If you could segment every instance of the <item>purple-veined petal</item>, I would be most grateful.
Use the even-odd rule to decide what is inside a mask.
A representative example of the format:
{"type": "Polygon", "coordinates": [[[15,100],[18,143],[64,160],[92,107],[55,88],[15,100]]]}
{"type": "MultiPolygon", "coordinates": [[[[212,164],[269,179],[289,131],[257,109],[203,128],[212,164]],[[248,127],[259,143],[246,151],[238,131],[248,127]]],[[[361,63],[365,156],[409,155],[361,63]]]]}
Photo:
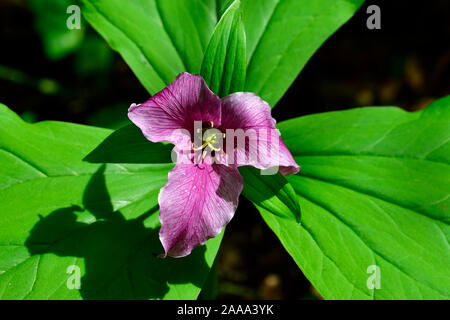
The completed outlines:
{"type": "Polygon", "coordinates": [[[159,142],[163,141],[177,144],[186,139],[183,135],[191,135],[194,121],[212,122],[220,126],[221,108],[221,103],[219,98],[209,89],[201,76],[187,73],[182,73],[172,83],[145,102],[139,105],[133,104],[129,109],[128,115],[131,121],[139,127],[147,139],[153,142],[159,142]]]}
{"type": "Polygon", "coordinates": [[[269,104],[253,93],[239,92],[230,95],[222,99],[222,130],[226,129],[226,144],[225,149],[227,156],[220,155],[219,161],[223,163],[234,164],[238,166],[247,165],[251,165],[260,169],[267,169],[273,167],[279,167],[279,171],[284,175],[294,174],[298,172],[300,168],[295,161],[283,141],[278,129],[276,129],[276,122],[271,115],[271,110],[269,104]],[[234,152],[229,151],[234,148],[234,152]]]}
{"type": "Polygon", "coordinates": [[[259,96],[253,93],[245,92],[239,92],[228,95],[222,99],[222,127],[226,129],[242,129],[262,127],[269,128],[275,128],[276,122],[271,115],[271,110],[269,104],[261,99],[259,96]]]}
{"type": "Polygon", "coordinates": [[[160,239],[165,250],[165,254],[174,257],[182,257],[188,255],[197,246],[203,244],[210,238],[217,236],[233,216],[238,204],[238,199],[243,187],[243,180],[237,168],[218,164],[206,165],[183,164],[178,163],[169,174],[168,182],[161,190],[159,196],[161,229],[160,230],[160,239]]]}

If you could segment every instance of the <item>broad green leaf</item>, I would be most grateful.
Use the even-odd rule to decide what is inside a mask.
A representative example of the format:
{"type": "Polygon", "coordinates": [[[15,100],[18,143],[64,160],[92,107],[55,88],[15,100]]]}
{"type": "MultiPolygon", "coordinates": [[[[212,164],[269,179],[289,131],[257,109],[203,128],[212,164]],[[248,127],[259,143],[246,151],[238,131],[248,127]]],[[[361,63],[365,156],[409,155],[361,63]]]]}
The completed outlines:
{"type": "MultiPolygon", "coordinates": [[[[4,106],[0,105],[0,224],[0,299],[193,299],[197,297],[215,257],[221,240],[220,236],[209,241],[205,246],[195,249],[190,257],[178,259],[160,259],[153,255],[164,252],[158,236],[158,208],[157,195],[173,165],[164,163],[155,164],[94,164],[82,161],[84,157],[111,134],[110,130],[59,122],[42,122],[29,125],[4,106]],[[74,284],[72,265],[79,266],[81,273],[81,290],[70,289],[67,284],[74,284]]],[[[152,148],[152,144],[148,143],[145,148],[152,148]]]]}
{"type": "Polygon", "coordinates": [[[259,95],[273,107],[280,99],[303,68],[309,59],[328,37],[350,18],[362,4],[364,0],[322,0],[318,1],[304,0],[245,0],[243,4],[243,16],[247,37],[247,51],[248,65],[245,91],[255,92],[259,95]]]}
{"type": "Polygon", "coordinates": [[[88,21],[107,41],[113,49],[119,52],[146,89],[153,95],[172,82],[177,75],[182,72],[199,73],[205,49],[217,21],[215,1],[191,0],[193,1],[177,0],[82,0],[83,5],[82,12],[88,21]]]}
{"type": "Polygon", "coordinates": [[[28,0],[30,8],[34,15],[34,25],[41,38],[44,50],[47,56],[51,59],[60,59],[77,49],[80,45],[83,39],[84,33],[84,28],[78,29],[69,29],[66,23],[70,16],[70,15],[66,13],[68,7],[74,4],[73,1],[67,0],[28,0]]]}
{"type": "Polygon", "coordinates": [[[450,291],[449,203],[450,193],[450,96],[435,102],[423,111],[411,113],[392,107],[366,108],[320,114],[298,118],[281,123],[279,127],[285,142],[302,168],[300,174],[288,178],[299,198],[302,209],[301,225],[282,219],[261,209],[263,217],[308,278],[326,299],[450,299],[450,291]],[[380,289],[370,289],[374,273],[372,265],[378,266],[380,273],[380,289]]]}
{"type": "Polygon", "coordinates": [[[256,205],[263,208],[271,213],[280,217],[290,219],[299,222],[300,218],[300,207],[294,190],[284,176],[279,173],[275,175],[261,175],[260,170],[252,167],[241,167],[239,171],[244,176],[244,184],[243,195],[250,200],[256,205]]]}
{"type": "Polygon", "coordinates": [[[201,69],[201,74],[212,91],[222,97],[234,92],[243,91],[245,83],[246,62],[245,53],[246,48],[245,34],[240,5],[240,1],[236,0],[228,8],[218,23],[206,50],[201,69]]]}

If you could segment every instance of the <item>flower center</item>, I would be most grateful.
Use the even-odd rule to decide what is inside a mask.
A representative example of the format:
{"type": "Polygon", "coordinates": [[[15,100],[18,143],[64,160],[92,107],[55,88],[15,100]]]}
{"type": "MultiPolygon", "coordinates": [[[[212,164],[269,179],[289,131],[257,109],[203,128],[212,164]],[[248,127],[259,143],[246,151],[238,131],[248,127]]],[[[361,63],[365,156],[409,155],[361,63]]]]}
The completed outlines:
{"type": "MultiPolygon", "coordinates": [[[[196,146],[192,142],[192,150],[197,151],[203,151],[202,158],[205,158],[208,150],[209,147],[210,152],[218,152],[222,151],[224,153],[223,149],[221,147],[221,142],[220,138],[225,138],[225,134],[220,132],[219,130],[214,128],[214,124],[211,120],[207,126],[203,127],[201,132],[202,136],[202,146],[196,146]],[[210,133],[206,131],[213,129],[217,132],[210,133]],[[206,136],[205,133],[209,133],[206,136]]],[[[196,129],[199,131],[201,129],[196,129]]]]}

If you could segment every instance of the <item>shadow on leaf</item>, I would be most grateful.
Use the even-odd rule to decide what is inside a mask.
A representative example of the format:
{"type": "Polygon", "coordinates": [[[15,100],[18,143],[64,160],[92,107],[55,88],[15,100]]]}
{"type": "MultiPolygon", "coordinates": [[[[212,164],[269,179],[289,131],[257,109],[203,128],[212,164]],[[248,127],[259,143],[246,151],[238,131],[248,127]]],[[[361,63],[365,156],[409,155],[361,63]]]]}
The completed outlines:
{"type": "Polygon", "coordinates": [[[31,255],[54,254],[60,256],[78,257],[84,260],[85,270],[81,282],[80,295],[85,299],[153,299],[164,298],[169,289],[168,284],[186,284],[191,283],[200,289],[210,269],[204,258],[205,252],[205,246],[197,248],[189,257],[178,259],[169,258],[163,259],[156,258],[156,254],[164,252],[159,240],[158,230],[145,227],[145,221],[150,218],[156,218],[157,205],[139,218],[127,220],[119,211],[113,211],[111,200],[106,187],[104,174],[105,164],[92,176],[85,190],[83,198],[83,208],[76,205],[55,210],[45,217],[41,217],[40,221],[33,227],[27,240],[26,245],[31,255]]]}

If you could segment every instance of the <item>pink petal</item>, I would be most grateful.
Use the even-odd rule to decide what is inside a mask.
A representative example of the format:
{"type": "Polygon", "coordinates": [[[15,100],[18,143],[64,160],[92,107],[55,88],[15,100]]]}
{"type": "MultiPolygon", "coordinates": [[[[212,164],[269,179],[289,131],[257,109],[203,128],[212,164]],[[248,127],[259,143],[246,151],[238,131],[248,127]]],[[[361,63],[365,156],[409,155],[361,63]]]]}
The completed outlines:
{"type": "Polygon", "coordinates": [[[174,257],[182,257],[188,255],[197,246],[203,244],[210,238],[217,236],[233,216],[238,204],[238,199],[243,187],[243,180],[236,168],[217,164],[211,165],[202,165],[184,164],[178,163],[169,174],[168,182],[161,190],[159,196],[161,229],[160,230],[160,239],[167,255],[174,257]]]}
{"type": "Polygon", "coordinates": [[[245,92],[238,92],[228,95],[222,99],[222,127],[229,129],[241,129],[263,127],[275,128],[276,122],[271,115],[271,110],[269,104],[261,99],[260,97],[253,93],[245,92]]]}
{"type": "Polygon", "coordinates": [[[253,93],[240,92],[234,93],[222,99],[222,130],[226,129],[233,129],[235,136],[240,135],[246,135],[244,143],[237,144],[238,139],[232,139],[232,131],[226,130],[227,144],[225,149],[230,151],[230,146],[234,146],[235,152],[226,154],[227,160],[222,162],[237,164],[237,166],[250,165],[260,169],[265,169],[278,166],[280,171],[283,175],[296,174],[300,169],[282,140],[279,132],[276,128],[276,122],[271,115],[271,110],[269,104],[253,93]]]}
{"type": "Polygon", "coordinates": [[[210,122],[211,121],[220,126],[221,106],[220,99],[209,89],[201,76],[187,73],[182,73],[168,86],[156,94],[147,101],[139,105],[133,104],[129,109],[128,115],[131,121],[139,127],[147,139],[153,142],[159,142],[163,141],[170,142],[174,144],[180,143],[180,139],[184,140],[186,137],[179,137],[184,134],[189,135],[189,140],[192,132],[194,121],[210,122]]]}

